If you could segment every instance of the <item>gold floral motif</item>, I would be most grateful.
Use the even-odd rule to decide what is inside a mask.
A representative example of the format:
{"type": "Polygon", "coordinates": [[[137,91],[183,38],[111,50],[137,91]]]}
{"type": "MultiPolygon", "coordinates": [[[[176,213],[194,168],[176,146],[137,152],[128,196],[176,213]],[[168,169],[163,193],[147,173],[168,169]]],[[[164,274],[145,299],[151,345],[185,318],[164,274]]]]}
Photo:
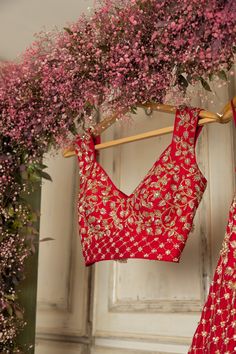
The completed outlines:
{"type": "MultiPolygon", "coordinates": [[[[186,241],[187,235],[191,231],[193,218],[206,186],[206,180],[196,164],[194,146],[194,136],[198,114],[198,110],[193,110],[191,114],[184,109],[179,115],[176,130],[185,129],[181,136],[173,135],[173,141],[154,164],[144,179],[129,196],[119,190],[95,158],[95,151],[91,135],[85,133],[77,143],[76,152],[79,158],[80,190],[78,196],[78,220],[81,230],[83,252],[88,261],[92,262],[96,257],[96,245],[91,255],[90,248],[95,239],[111,243],[113,237],[115,238],[123,234],[125,238],[122,245],[132,242],[135,247],[130,250],[119,251],[119,246],[115,251],[118,257],[124,257],[129,251],[129,257],[135,257],[144,245],[144,238],[146,234],[146,244],[149,248],[145,252],[145,258],[152,254],[153,246],[158,260],[165,259],[165,255],[174,262],[178,261],[176,250],[180,253],[186,241]],[[159,242],[161,236],[165,235],[165,242],[159,242]],[[138,235],[142,235],[141,239],[137,239],[138,235]],[[158,253],[162,248],[165,252],[158,253]],[[104,239],[109,235],[109,241],[104,239]]],[[[108,253],[113,252],[106,244],[99,243],[101,252],[108,253]]],[[[114,241],[114,247],[118,241],[114,241]]]]}
{"type": "Polygon", "coordinates": [[[202,312],[202,317],[198,328],[194,336],[192,345],[188,353],[194,354],[205,352],[206,347],[209,352],[223,354],[230,354],[235,351],[236,339],[236,323],[235,319],[236,313],[235,303],[236,299],[236,256],[235,252],[236,244],[236,194],[230,208],[229,219],[219,259],[214,277],[212,281],[208,298],[202,312]],[[220,337],[215,335],[216,331],[220,333],[220,337]],[[219,345],[218,343],[222,337],[223,341],[219,345]],[[221,349],[217,351],[217,345],[221,349]]]}

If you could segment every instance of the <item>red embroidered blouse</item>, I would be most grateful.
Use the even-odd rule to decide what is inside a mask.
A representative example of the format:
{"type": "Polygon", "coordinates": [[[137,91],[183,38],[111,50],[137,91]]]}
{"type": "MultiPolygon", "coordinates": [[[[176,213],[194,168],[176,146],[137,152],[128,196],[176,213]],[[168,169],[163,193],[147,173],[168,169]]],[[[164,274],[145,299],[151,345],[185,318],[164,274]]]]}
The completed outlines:
{"type": "Polygon", "coordinates": [[[78,211],[78,221],[84,259],[87,266],[102,260],[119,260],[131,258],[139,258],[175,262],[179,262],[180,256],[192,227],[193,219],[206,187],[207,181],[199,169],[196,161],[195,150],[196,140],[202,128],[198,126],[199,115],[200,109],[183,107],[176,110],[174,129],[172,141],[151,168],[145,177],[130,195],[126,195],[116,187],[101,165],[97,162],[95,146],[96,140],[89,129],[81,136],[75,138],[75,150],[78,158],[80,181],[80,188],[77,205],[78,211]]]}

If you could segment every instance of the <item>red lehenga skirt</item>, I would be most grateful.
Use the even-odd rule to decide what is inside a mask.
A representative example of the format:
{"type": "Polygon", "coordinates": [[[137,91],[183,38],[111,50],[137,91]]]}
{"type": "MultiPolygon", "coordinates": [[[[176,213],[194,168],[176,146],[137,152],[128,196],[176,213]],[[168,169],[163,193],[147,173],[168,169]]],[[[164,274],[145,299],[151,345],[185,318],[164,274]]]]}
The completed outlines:
{"type": "Polygon", "coordinates": [[[194,335],[192,343],[188,353],[191,354],[231,354],[236,353],[236,194],[230,208],[228,224],[220,253],[220,257],[217,265],[213,280],[211,284],[208,297],[204,306],[199,324],[194,335]]]}

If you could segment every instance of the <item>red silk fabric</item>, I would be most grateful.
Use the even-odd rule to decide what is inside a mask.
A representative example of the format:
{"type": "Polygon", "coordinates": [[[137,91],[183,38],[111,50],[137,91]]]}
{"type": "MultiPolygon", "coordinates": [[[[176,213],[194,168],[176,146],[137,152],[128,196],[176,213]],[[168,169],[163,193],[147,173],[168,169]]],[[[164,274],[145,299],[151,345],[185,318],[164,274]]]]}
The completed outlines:
{"type": "MultiPolygon", "coordinates": [[[[192,344],[189,350],[189,354],[231,354],[236,353],[236,194],[230,208],[228,223],[222,247],[214,276],[212,281],[207,299],[202,312],[200,321],[194,335],[192,344]]],[[[234,121],[236,126],[236,113],[232,100],[231,103],[234,121]]]]}
{"type": "Polygon", "coordinates": [[[215,274],[211,284],[208,297],[203,309],[200,321],[193,338],[192,344],[188,354],[209,354],[213,353],[218,354],[231,354],[236,353],[236,196],[235,196],[230,209],[228,224],[215,274]]]}
{"type": "Polygon", "coordinates": [[[199,115],[200,109],[196,108],[180,107],[176,112],[173,136],[170,144],[155,162],[144,178],[130,195],[127,195],[117,188],[103,168],[97,161],[95,146],[96,141],[92,135],[90,129],[81,136],[75,138],[75,150],[78,158],[80,181],[80,189],[77,202],[79,231],[81,239],[83,255],[87,266],[102,260],[118,260],[134,258],[175,262],[179,262],[180,256],[192,227],[194,215],[200,202],[207,183],[196,162],[195,149],[196,140],[202,128],[198,126],[199,115]]]}

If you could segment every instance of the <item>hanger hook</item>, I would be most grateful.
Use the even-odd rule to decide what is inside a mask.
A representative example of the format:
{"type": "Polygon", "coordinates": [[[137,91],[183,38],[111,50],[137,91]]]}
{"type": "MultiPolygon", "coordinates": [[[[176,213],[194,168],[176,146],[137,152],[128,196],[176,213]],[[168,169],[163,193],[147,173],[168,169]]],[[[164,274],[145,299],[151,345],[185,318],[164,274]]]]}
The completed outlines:
{"type": "Polygon", "coordinates": [[[148,107],[144,109],[145,113],[147,116],[151,116],[153,112],[153,109],[150,107],[148,107]]]}
{"type": "Polygon", "coordinates": [[[217,117],[218,115],[219,121],[221,124],[228,123],[228,121],[223,118],[224,116],[224,114],[220,113],[216,113],[217,117]]]}

